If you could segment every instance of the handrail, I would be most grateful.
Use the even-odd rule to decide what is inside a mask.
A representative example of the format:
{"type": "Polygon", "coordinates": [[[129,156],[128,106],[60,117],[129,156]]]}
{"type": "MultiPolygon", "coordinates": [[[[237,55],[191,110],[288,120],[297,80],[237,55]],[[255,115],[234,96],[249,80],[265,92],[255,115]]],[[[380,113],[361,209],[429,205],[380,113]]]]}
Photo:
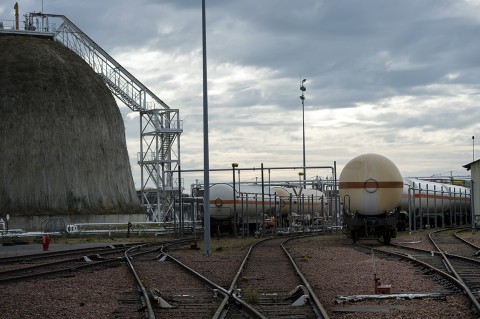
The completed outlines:
{"type": "MultiPolygon", "coordinates": [[[[96,52],[108,62],[109,70],[103,70],[105,76],[108,76],[107,71],[112,71],[125,77],[138,87],[139,91],[143,91],[156,102],[164,108],[166,109],[170,109],[168,105],[159,98],[121,65],[111,56],[97,44],[86,34],[70,20],[66,16],[58,14],[52,14],[37,12],[39,13],[30,13],[31,16],[48,17],[58,18],[63,21],[62,25],[55,31],[54,39],[59,42],[65,45],[83,57],[78,50],[81,48],[76,48],[67,42],[68,39],[62,38],[61,34],[68,33],[75,37],[88,47],[91,51],[96,52]]],[[[148,108],[144,101],[143,106],[140,102],[141,109],[137,109],[131,105],[126,104],[135,111],[144,110],[148,108]]],[[[94,65],[92,68],[96,69],[94,65]]]]}

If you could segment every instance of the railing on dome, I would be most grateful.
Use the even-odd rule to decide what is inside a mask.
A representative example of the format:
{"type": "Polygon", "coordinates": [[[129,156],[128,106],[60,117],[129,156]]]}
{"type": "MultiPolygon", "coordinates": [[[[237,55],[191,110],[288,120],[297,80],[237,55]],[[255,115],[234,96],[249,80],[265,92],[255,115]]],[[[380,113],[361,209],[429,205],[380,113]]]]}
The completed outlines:
{"type": "Polygon", "coordinates": [[[83,58],[89,65],[102,79],[114,95],[133,111],[140,112],[140,151],[137,155],[137,161],[141,168],[141,180],[142,204],[146,210],[148,220],[159,222],[167,220],[179,220],[178,214],[183,214],[174,210],[175,198],[181,198],[180,172],[176,180],[172,173],[180,170],[180,135],[183,131],[182,122],[179,118],[179,109],[172,109],[131,74],[64,15],[40,13],[29,13],[25,18],[24,25],[22,29],[12,21],[6,20],[0,22],[0,33],[13,34],[23,34],[35,36],[52,38],[56,41],[61,43],[83,58]],[[156,193],[156,203],[148,202],[148,193],[156,193]]]}

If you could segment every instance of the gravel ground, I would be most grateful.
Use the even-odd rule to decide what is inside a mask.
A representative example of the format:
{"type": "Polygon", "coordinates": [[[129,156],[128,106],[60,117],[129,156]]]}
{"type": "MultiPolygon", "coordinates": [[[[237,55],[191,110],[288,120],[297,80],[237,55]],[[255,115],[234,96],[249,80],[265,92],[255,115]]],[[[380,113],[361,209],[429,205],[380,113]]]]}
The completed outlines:
{"type": "MultiPolygon", "coordinates": [[[[76,273],[70,277],[63,277],[41,280],[33,280],[25,282],[5,284],[1,285],[0,310],[0,318],[17,318],[21,319],[34,318],[80,318],[84,319],[109,318],[116,318],[115,312],[125,313],[126,309],[133,309],[128,305],[123,304],[120,300],[129,298],[136,289],[131,275],[125,265],[118,265],[117,267],[91,272],[76,273]]],[[[143,318],[140,314],[133,312],[122,318],[143,318]]]]}
{"type": "MultiPolygon", "coordinates": [[[[332,318],[423,318],[479,318],[471,313],[465,297],[458,295],[448,296],[446,300],[432,300],[432,299],[364,301],[339,305],[334,303],[336,295],[347,296],[363,294],[373,294],[373,280],[375,272],[382,284],[392,284],[391,293],[424,292],[438,292],[445,291],[445,287],[422,276],[416,268],[408,262],[382,259],[353,250],[351,242],[342,236],[334,235],[332,236],[321,236],[289,244],[290,250],[295,256],[299,266],[306,276],[321,302],[332,318]],[[337,312],[337,310],[358,306],[375,305],[394,309],[400,305],[401,310],[392,310],[386,313],[370,312],[337,312]]],[[[417,246],[429,244],[424,240],[424,234],[418,233],[411,235],[400,235],[394,242],[403,242],[408,241],[417,246]]]]}
{"type": "MultiPolygon", "coordinates": [[[[188,249],[172,251],[172,255],[191,267],[197,270],[203,275],[221,286],[228,287],[233,279],[251,244],[252,243],[258,240],[258,238],[239,239],[238,240],[230,239],[212,240],[212,251],[211,256],[207,257],[203,255],[203,249],[194,250],[188,249]]],[[[203,243],[198,246],[203,248],[203,243]]]]}

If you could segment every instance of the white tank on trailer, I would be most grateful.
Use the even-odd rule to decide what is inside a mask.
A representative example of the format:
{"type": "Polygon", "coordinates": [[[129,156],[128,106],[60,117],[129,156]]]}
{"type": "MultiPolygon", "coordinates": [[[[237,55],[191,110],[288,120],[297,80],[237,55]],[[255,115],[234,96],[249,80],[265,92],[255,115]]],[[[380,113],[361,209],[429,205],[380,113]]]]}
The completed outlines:
{"type": "Polygon", "coordinates": [[[364,154],[354,158],[348,162],[342,171],[339,178],[339,190],[342,201],[344,201],[344,207],[352,213],[367,216],[374,216],[388,213],[394,209],[400,202],[403,190],[403,179],[396,165],[390,160],[382,155],[374,154],[364,154]]]}

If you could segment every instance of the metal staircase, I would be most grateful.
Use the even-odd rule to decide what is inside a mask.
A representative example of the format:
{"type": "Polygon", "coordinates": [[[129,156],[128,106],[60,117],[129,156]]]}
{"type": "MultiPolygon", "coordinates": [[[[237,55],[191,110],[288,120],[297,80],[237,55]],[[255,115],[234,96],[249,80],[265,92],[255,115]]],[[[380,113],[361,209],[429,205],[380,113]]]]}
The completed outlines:
{"type": "Polygon", "coordinates": [[[102,78],[105,83],[110,89],[124,104],[129,106],[132,110],[141,110],[142,106],[138,104],[136,100],[126,93],[114,82],[108,77],[106,75],[99,73],[100,77],[102,78]]]}
{"type": "Polygon", "coordinates": [[[83,58],[102,79],[114,95],[132,110],[140,113],[140,151],[137,155],[137,161],[141,168],[141,201],[146,210],[147,220],[159,222],[166,221],[178,221],[181,213],[175,211],[174,207],[175,199],[181,197],[180,162],[180,136],[183,131],[182,122],[179,118],[179,110],[171,108],[154,94],[124,68],[66,17],[62,15],[39,13],[30,13],[26,18],[25,25],[36,26],[27,31],[33,33],[52,34],[54,40],[61,43],[83,58]],[[174,173],[178,174],[176,179],[174,173]]]}

